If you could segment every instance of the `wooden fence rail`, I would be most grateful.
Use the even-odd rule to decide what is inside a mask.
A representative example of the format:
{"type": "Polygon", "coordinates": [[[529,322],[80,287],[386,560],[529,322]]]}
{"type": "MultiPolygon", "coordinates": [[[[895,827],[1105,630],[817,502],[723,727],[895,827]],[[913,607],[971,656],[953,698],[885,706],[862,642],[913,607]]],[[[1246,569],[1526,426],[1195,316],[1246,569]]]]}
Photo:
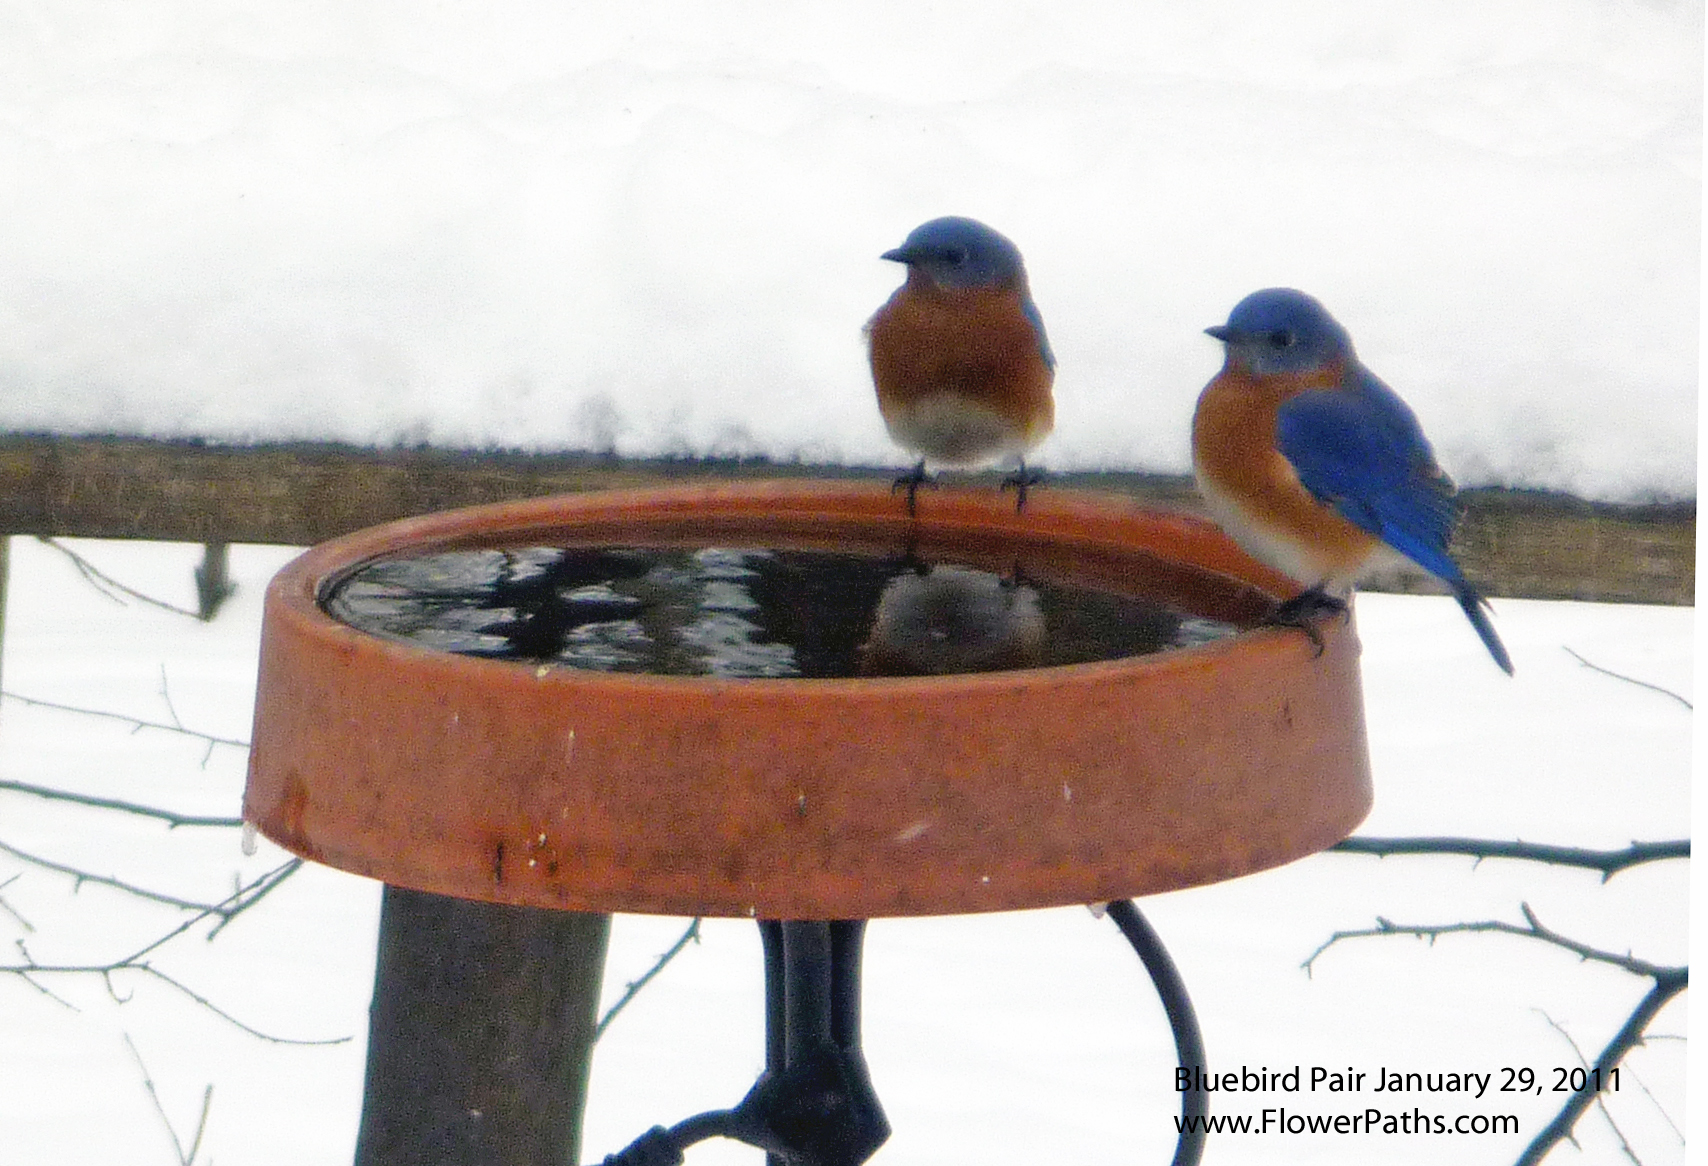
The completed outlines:
{"type": "MultiPolygon", "coordinates": [[[[623,460],[592,454],[537,454],[429,449],[376,449],[313,443],[226,445],[113,437],[0,436],[0,534],[133,538],[208,543],[257,542],[304,546],[381,521],[457,506],[554,493],[735,477],[889,477],[896,470],[725,460],[623,460]]],[[[1596,503],[1544,492],[1478,488],[1465,491],[1466,512],[1455,545],[1468,575],[1492,595],[1690,605],[1694,602],[1695,502],[1691,501],[1632,506],[1596,503]]],[[[1166,508],[1197,509],[1190,479],[1180,476],[1111,472],[1061,474],[1051,479],[1059,488],[1115,491],[1166,508]]]]}

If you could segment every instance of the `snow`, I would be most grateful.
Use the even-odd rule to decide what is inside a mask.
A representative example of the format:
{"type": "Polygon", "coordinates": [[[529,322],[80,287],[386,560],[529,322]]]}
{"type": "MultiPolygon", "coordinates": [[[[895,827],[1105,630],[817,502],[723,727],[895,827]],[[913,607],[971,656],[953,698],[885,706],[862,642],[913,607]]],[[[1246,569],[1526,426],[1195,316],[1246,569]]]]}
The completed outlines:
{"type": "Polygon", "coordinates": [[[1020,242],[1060,361],[1058,435],[1039,452],[1046,465],[1184,471],[1190,406],[1219,356],[1201,330],[1254,288],[1284,282],[1314,292],[1348,325],[1368,363],[1414,403],[1447,468],[1463,481],[1552,487],[1613,499],[1694,495],[1703,10],[1668,0],[1457,0],[1376,9],[1347,0],[1236,0],[1196,6],[1063,0],[1047,5],[669,2],[636,6],[308,1],[285,8],[249,0],[67,0],[0,13],[0,426],[241,440],[289,438],[721,454],[896,464],[872,402],[859,328],[899,278],[878,256],[922,220],[949,212],[982,217],[1020,242]]]}
{"type": "MultiPolygon", "coordinates": [[[[1549,925],[1592,944],[1664,963],[1685,961],[1688,862],[1653,863],[1612,878],[1501,861],[1320,855],[1275,871],[1143,902],[1193,992],[1213,1069],[1308,1067],[1487,1072],[1528,1065],[1545,1081],[1577,1060],[1554,1021],[1593,1057],[1648,984],[1519,938],[1491,936],[1351,940],[1322,954],[1309,978],[1299,964],[1336,929],[1519,916],[1524,901],[1549,925]]],[[[159,965],[246,1023],[279,1037],[354,1039],[323,1048],[273,1044],[245,1034],[163,985],[119,976],[112,998],[97,977],[41,977],[75,1012],[11,976],[0,977],[0,1120],[8,1166],[175,1162],[171,1143],[123,1040],[135,1041],[178,1136],[188,1143],[207,1084],[215,1086],[201,1161],[262,1165],[349,1161],[358,1117],[379,894],[376,884],[310,864],[209,943],[200,929],[162,948],[159,965]]],[[[1675,700],[1589,670],[1565,652],[1691,696],[1693,609],[1495,600],[1495,618],[1519,668],[1510,681],[1491,664],[1450,599],[1366,594],[1357,611],[1377,799],[1365,835],[1446,833],[1608,847],[1688,833],[1691,715],[1675,700]]],[[[874,923],[868,932],[865,1043],[875,1083],[896,1132],[878,1162],[1164,1162],[1172,1147],[1172,1044],[1156,998],[1114,926],[1079,907],[1029,913],[874,923]]],[[[100,597],[49,547],[15,538],[3,660],[6,691],[64,702],[244,738],[250,718],[261,588],[288,549],[234,547],[235,599],[211,625],[100,597]]],[[[709,919],[702,935],[615,1022],[597,1049],[584,1159],[595,1162],[649,1127],[737,1101],[762,1063],[759,944],[749,922],[709,919]]],[[[244,751],[12,701],[0,713],[0,777],[217,815],[238,812],[244,751]]],[[[245,859],[236,829],[182,829],[0,791],[0,843],[188,897],[216,898],[285,860],[269,842],[245,859]]],[[[22,941],[40,962],[108,959],[175,926],[181,914],[0,857],[0,897],[35,929],[0,909],[0,942],[22,941]]],[[[1520,1136],[1221,1136],[1208,1157],[1217,1163],[1508,1163],[1557,1106],[1560,1095],[1402,1098],[1387,1108],[1520,1116],[1520,1136]]],[[[1646,1164],[1681,1163],[1685,1047],[1660,1038],[1631,1054],[1627,1083],[1608,1108],[1646,1164]]],[[[76,543],[102,569],[151,594],[188,604],[196,549],[154,543],[76,543]]],[[[604,996],[610,1001],[680,935],[684,920],[622,916],[616,921],[604,996]]],[[[1214,1095],[1212,1113],[1337,1112],[1386,1101],[1384,1095],[1214,1095]]],[[[1620,1160],[1605,1119],[1592,1111],[1553,1162],[1620,1160]]],[[[756,1150],[712,1142],[690,1150],[691,1163],[759,1162],[756,1150]]],[[[1666,1038],[1686,1031],[1681,997],[1653,1025],[1666,1038]]]]}

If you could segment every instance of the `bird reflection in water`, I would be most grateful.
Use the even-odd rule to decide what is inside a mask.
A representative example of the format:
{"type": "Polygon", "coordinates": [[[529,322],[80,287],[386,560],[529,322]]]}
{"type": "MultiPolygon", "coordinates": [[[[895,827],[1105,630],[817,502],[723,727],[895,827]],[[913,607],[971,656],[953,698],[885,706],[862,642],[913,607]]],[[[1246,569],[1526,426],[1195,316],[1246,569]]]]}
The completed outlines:
{"type": "Polygon", "coordinates": [[[1046,626],[1038,592],[1026,584],[969,568],[946,565],[897,575],[885,586],[874,615],[871,633],[859,650],[859,672],[867,676],[933,676],[1034,667],[1043,661],[1046,638],[1046,626]]]}

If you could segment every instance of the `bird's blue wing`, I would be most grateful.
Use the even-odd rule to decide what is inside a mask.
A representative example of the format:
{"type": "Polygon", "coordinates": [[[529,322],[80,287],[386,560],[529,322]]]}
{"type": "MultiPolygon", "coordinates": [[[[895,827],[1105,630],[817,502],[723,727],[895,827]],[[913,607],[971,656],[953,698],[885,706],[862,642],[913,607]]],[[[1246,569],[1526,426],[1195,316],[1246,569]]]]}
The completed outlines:
{"type": "Polygon", "coordinates": [[[1452,481],[1438,468],[1431,449],[1409,407],[1379,379],[1355,364],[1339,387],[1307,391],[1283,403],[1278,411],[1276,444],[1311,494],[1347,519],[1451,583],[1462,579],[1446,551],[1459,511],[1452,481]]]}

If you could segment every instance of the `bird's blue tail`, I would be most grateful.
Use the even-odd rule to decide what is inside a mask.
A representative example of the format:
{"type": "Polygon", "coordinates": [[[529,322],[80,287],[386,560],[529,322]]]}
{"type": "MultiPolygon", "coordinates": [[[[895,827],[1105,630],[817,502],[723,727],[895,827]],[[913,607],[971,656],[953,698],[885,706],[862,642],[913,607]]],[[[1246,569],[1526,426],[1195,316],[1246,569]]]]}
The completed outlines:
{"type": "Polygon", "coordinates": [[[1489,617],[1487,602],[1472,586],[1462,578],[1449,580],[1458,602],[1496,663],[1509,675],[1514,675],[1514,666],[1489,617]]]}

